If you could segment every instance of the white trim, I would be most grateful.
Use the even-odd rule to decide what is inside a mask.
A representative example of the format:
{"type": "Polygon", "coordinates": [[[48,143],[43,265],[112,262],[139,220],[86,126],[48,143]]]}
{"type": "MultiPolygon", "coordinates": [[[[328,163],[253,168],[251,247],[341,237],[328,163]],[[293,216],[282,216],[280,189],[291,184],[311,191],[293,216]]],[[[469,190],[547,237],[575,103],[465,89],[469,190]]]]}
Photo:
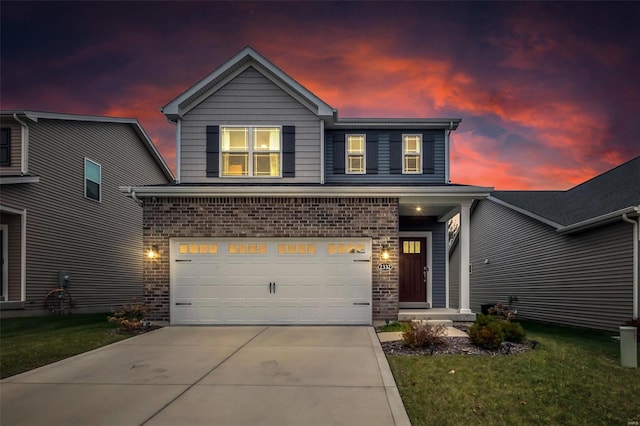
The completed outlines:
{"type": "Polygon", "coordinates": [[[448,234],[449,230],[448,226],[444,226],[444,240],[446,241],[445,262],[445,308],[448,309],[450,308],[450,281],[449,270],[450,266],[449,264],[450,260],[449,247],[449,241],[448,234]]]}
{"type": "Polygon", "coordinates": [[[21,241],[20,248],[21,256],[20,275],[21,297],[20,301],[23,302],[26,300],[26,257],[27,213],[27,209],[22,209],[22,210],[0,205],[0,211],[17,215],[21,215],[21,241]]]}
{"type": "MultiPolygon", "coordinates": [[[[125,194],[134,191],[139,198],[158,196],[181,196],[198,197],[227,196],[262,196],[266,197],[295,196],[329,197],[344,196],[350,197],[369,196],[402,198],[399,202],[403,203],[402,197],[412,198],[421,197],[437,197],[443,205],[457,204],[479,198],[486,198],[493,188],[469,186],[391,186],[387,187],[375,186],[322,186],[318,185],[310,186],[283,185],[262,187],[234,185],[223,186],[145,186],[133,187],[123,186],[118,189],[125,194]]],[[[407,202],[412,202],[408,198],[407,202]]]]}
{"type": "Polygon", "coordinates": [[[616,221],[624,214],[634,213],[636,210],[636,208],[632,206],[602,215],[569,225],[563,226],[556,230],[560,233],[569,233],[589,229],[604,224],[604,223],[616,221]]]}
{"type": "MultiPolygon", "coordinates": [[[[423,140],[424,138],[422,134],[418,133],[403,133],[402,136],[402,174],[413,175],[423,174],[423,140]],[[405,149],[405,137],[415,137],[415,136],[419,137],[419,143],[417,147],[419,154],[418,167],[418,171],[405,171],[405,157],[406,156],[405,149]]],[[[415,156],[415,154],[410,154],[410,156],[415,156]]]]}
{"type": "Polygon", "coordinates": [[[487,199],[505,207],[509,208],[515,211],[525,215],[541,222],[557,229],[562,228],[563,225],[538,215],[530,211],[516,206],[502,200],[493,196],[494,195],[488,195],[487,199]]]}
{"type": "Polygon", "coordinates": [[[0,185],[7,184],[11,184],[32,183],[40,183],[40,176],[0,176],[0,185]]]}
{"type": "Polygon", "coordinates": [[[102,169],[101,164],[95,161],[88,158],[89,157],[84,157],[84,177],[83,175],[84,198],[93,201],[100,203],[102,202],[102,169]],[[95,182],[99,184],[99,200],[92,199],[94,198],[87,197],[87,188],[86,184],[87,180],[87,161],[88,161],[98,166],[99,170],[99,182],[95,182]]]}
{"type": "Polygon", "coordinates": [[[459,313],[472,313],[469,306],[470,296],[470,272],[471,267],[470,258],[470,210],[471,204],[462,203],[460,207],[460,229],[459,233],[460,259],[460,292],[459,313]]]}
{"type": "MultiPolygon", "coordinates": [[[[449,129],[445,130],[445,183],[449,183],[450,181],[450,147],[451,131],[452,130],[449,129]]],[[[451,127],[453,127],[453,122],[451,122],[451,127]]]]}
{"type": "MultiPolygon", "coordinates": [[[[237,125],[219,125],[219,178],[230,179],[228,178],[251,179],[261,178],[270,179],[277,179],[283,177],[283,125],[237,125]],[[278,128],[280,141],[279,144],[279,175],[275,176],[269,175],[270,176],[262,175],[258,176],[254,175],[254,154],[255,152],[253,146],[253,130],[261,128],[278,128]],[[234,151],[224,151],[222,145],[222,134],[224,128],[234,128],[247,129],[248,133],[248,168],[246,176],[230,175],[223,175],[223,153],[231,153],[234,151]]],[[[275,151],[259,151],[266,153],[275,153],[275,151]]],[[[245,151],[236,151],[240,153],[245,151]]]]}
{"type": "Polygon", "coordinates": [[[325,121],[321,119],[320,122],[320,157],[321,161],[320,165],[320,183],[322,186],[325,182],[325,125],[325,121]]]}
{"type": "Polygon", "coordinates": [[[354,133],[345,134],[345,174],[361,175],[366,174],[366,134],[354,133]],[[362,154],[351,154],[351,156],[356,157],[362,156],[363,167],[363,171],[350,171],[349,156],[350,158],[349,149],[349,136],[356,137],[363,137],[363,150],[362,154]]]}
{"type": "Polygon", "coordinates": [[[181,142],[182,120],[177,118],[176,123],[176,177],[175,181],[179,184],[181,180],[181,142]]]}
{"type": "MultiPolygon", "coordinates": [[[[426,250],[427,282],[426,301],[430,307],[433,307],[433,281],[432,276],[433,262],[433,258],[432,254],[433,250],[433,242],[432,231],[424,231],[420,232],[408,231],[398,232],[398,238],[426,238],[426,250]]],[[[398,247],[398,255],[401,256],[401,247],[398,247]]]]}
{"type": "Polygon", "coordinates": [[[2,237],[0,243],[2,246],[2,259],[0,259],[2,264],[1,268],[2,280],[2,296],[0,301],[7,301],[8,297],[8,260],[7,256],[8,250],[8,225],[0,224],[0,230],[2,233],[2,237]]]}

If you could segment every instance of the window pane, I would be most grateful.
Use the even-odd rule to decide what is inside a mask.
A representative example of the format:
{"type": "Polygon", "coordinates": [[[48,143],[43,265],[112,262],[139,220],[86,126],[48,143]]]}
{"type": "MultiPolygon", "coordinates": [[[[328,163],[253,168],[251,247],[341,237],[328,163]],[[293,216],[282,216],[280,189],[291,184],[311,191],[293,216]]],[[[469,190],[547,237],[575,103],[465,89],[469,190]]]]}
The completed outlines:
{"type": "Polygon", "coordinates": [[[407,172],[420,172],[419,163],[419,157],[417,156],[405,156],[404,160],[404,171],[407,172]]]}
{"type": "Polygon", "coordinates": [[[255,153],[254,156],[254,176],[280,176],[280,153],[259,154],[255,153]]]}
{"type": "Polygon", "coordinates": [[[221,132],[222,136],[222,151],[248,151],[249,146],[248,143],[249,138],[248,137],[249,132],[248,128],[222,128],[221,132]]]}
{"type": "Polygon", "coordinates": [[[362,156],[349,156],[348,159],[348,171],[351,172],[364,172],[364,157],[362,156]]]}
{"type": "Polygon", "coordinates": [[[222,175],[225,176],[248,176],[248,154],[237,154],[223,153],[222,156],[223,160],[222,175]]]}
{"type": "Polygon", "coordinates": [[[405,135],[403,143],[404,145],[404,153],[408,153],[419,154],[421,147],[421,141],[422,137],[419,135],[405,135]]]}
{"type": "Polygon", "coordinates": [[[253,146],[254,150],[261,151],[280,151],[280,128],[254,128],[254,135],[253,146]]]}
{"type": "Polygon", "coordinates": [[[95,183],[90,180],[86,180],[85,182],[86,190],[85,196],[88,198],[98,201],[100,201],[100,189],[99,184],[95,183]]]}
{"type": "Polygon", "coordinates": [[[100,177],[100,166],[96,163],[89,160],[85,160],[85,178],[94,182],[98,184],[101,182],[100,177]]]}
{"type": "Polygon", "coordinates": [[[363,154],[365,149],[365,137],[362,135],[347,135],[347,152],[350,154],[363,154]]]}

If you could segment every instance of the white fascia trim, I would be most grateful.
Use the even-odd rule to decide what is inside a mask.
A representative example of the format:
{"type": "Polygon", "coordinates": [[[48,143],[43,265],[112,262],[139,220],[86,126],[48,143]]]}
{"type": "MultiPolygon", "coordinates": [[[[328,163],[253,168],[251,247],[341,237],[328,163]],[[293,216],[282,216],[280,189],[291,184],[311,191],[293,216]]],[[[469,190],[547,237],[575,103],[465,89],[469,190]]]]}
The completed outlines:
{"type": "Polygon", "coordinates": [[[325,121],[321,119],[320,122],[320,157],[321,161],[320,166],[320,183],[322,186],[325,182],[325,125],[325,121]]]}
{"type": "Polygon", "coordinates": [[[181,141],[182,119],[176,119],[176,152],[175,156],[176,160],[176,175],[175,182],[180,184],[181,178],[181,141]]]}
{"type": "Polygon", "coordinates": [[[494,188],[475,187],[471,186],[454,188],[446,187],[375,187],[343,186],[339,187],[325,186],[300,187],[296,186],[267,186],[263,187],[247,186],[233,186],[195,186],[191,187],[179,186],[163,186],[119,187],[120,191],[126,193],[135,192],[138,197],[167,196],[213,197],[218,196],[262,196],[267,197],[292,196],[333,197],[337,196],[358,197],[362,196],[389,197],[414,197],[435,196],[443,198],[452,198],[452,202],[460,202],[459,198],[463,197],[472,199],[479,198],[486,198],[494,188]]]}
{"type": "Polygon", "coordinates": [[[309,102],[316,105],[318,115],[332,117],[334,110],[326,103],[305,88],[252,48],[247,46],[231,58],[170,102],[160,110],[167,116],[174,115],[181,115],[180,106],[182,103],[194,95],[242,61],[247,57],[263,67],[278,79],[295,91],[299,93],[309,102]]]}
{"type": "Polygon", "coordinates": [[[0,176],[0,185],[9,184],[33,183],[40,183],[40,176],[8,176],[4,177],[0,176]]]}
{"type": "Polygon", "coordinates": [[[525,215],[536,220],[541,222],[558,230],[564,226],[556,222],[550,220],[534,213],[530,211],[513,205],[490,195],[487,199],[496,203],[503,206],[525,215]]]}
{"type": "Polygon", "coordinates": [[[560,233],[568,233],[580,231],[588,229],[621,219],[624,214],[630,214],[636,212],[636,207],[633,206],[622,209],[596,217],[592,218],[566,226],[564,226],[556,230],[560,233]]]}

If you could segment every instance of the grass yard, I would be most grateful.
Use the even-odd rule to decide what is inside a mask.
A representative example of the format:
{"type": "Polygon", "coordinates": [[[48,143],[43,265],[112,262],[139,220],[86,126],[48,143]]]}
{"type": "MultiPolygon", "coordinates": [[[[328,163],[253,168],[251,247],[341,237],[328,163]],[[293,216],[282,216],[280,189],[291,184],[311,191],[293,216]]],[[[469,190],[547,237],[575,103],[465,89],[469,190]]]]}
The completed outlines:
{"type": "Polygon", "coordinates": [[[0,379],[26,371],[75,355],[124,339],[130,336],[113,332],[119,325],[107,322],[108,313],[98,314],[36,317],[28,318],[9,318],[0,320],[0,379]]]}
{"type": "Polygon", "coordinates": [[[536,349],[522,354],[501,356],[444,355],[440,356],[387,356],[412,425],[468,425],[473,424],[510,425],[551,424],[574,425],[640,425],[640,370],[619,367],[619,342],[610,338],[613,333],[601,333],[526,322],[522,323],[530,338],[541,342],[536,349]]]}

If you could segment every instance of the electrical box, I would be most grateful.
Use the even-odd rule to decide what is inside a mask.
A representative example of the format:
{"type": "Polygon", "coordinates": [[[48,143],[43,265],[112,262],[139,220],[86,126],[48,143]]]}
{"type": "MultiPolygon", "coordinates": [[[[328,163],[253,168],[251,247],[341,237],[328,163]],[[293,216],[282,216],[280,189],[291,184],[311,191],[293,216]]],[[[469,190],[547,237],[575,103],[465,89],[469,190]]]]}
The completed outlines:
{"type": "Polygon", "coordinates": [[[68,271],[59,271],[59,287],[64,288],[66,288],[70,283],[70,275],[68,271]]]}

